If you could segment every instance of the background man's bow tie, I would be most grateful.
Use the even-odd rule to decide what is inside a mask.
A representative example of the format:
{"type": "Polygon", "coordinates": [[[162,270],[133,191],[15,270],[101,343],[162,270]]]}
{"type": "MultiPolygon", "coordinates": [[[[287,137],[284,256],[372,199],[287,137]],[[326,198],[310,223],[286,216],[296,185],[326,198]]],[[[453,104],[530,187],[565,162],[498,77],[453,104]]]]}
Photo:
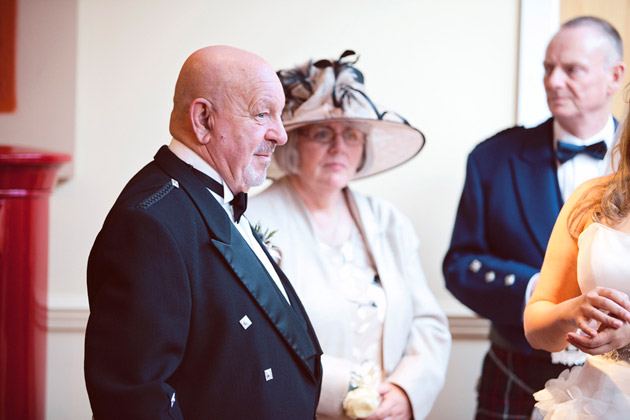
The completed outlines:
{"type": "MultiPolygon", "coordinates": [[[[196,169],[191,167],[193,172],[205,186],[218,195],[223,197],[224,192],[223,185],[204,173],[196,169]]],[[[234,215],[234,221],[238,223],[247,206],[247,194],[243,192],[238,192],[230,202],[232,206],[234,215]]]]}
{"type": "Polygon", "coordinates": [[[573,158],[580,153],[585,153],[597,159],[602,160],[607,152],[607,146],[605,142],[601,141],[587,146],[579,145],[558,141],[556,154],[559,161],[563,163],[573,158]]]}

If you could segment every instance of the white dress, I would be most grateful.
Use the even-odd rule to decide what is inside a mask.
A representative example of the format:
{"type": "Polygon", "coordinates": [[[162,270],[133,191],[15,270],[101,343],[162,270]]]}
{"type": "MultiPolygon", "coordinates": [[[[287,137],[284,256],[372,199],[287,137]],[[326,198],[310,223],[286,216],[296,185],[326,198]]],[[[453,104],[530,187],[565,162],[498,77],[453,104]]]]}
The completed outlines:
{"type": "MultiPolygon", "coordinates": [[[[613,420],[630,419],[630,346],[599,356],[588,355],[585,365],[565,370],[557,379],[552,379],[547,382],[544,389],[533,395],[537,401],[534,418],[554,419],[600,419],[613,420]]],[[[578,283],[583,294],[598,286],[607,287],[630,293],[630,235],[613,229],[598,223],[593,223],[583,231],[578,240],[579,249],[578,258],[578,283]]]]}

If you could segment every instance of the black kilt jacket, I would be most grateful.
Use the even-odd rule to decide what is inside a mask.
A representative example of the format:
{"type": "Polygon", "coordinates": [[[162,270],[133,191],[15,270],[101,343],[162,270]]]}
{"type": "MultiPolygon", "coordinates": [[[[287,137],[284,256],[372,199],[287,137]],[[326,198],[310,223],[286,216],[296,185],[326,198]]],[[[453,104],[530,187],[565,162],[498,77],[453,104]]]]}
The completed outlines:
{"type": "Polygon", "coordinates": [[[274,263],[291,302],[290,306],[254,253],[231,222],[223,209],[192,172],[190,167],[164,146],[156,154],[155,159],[134,176],[124,189],[108,215],[90,253],[87,276],[90,311],[85,344],[85,378],[95,420],[110,419],[244,419],[295,420],[315,418],[321,383],[321,349],[306,313],[290,283],[274,263]]]}

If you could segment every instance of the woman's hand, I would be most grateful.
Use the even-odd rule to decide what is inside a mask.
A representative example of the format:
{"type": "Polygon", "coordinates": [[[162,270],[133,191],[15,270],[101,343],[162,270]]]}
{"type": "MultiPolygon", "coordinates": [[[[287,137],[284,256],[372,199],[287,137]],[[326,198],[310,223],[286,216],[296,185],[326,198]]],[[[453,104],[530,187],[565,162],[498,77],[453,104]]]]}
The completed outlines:
{"type": "MultiPolygon", "coordinates": [[[[576,326],[592,339],[599,334],[590,324],[592,319],[602,326],[601,331],[606,331],[606,328],[613,329],[618,329],[626,322],[630,322],[630,299],[628,295],[617,290],[603,287],[597,287],[584,294],[572,300],[571,318],[575,321],[576,326]]],[[[569,333],[574,340],[578,338],[577,334],[573,333],[569,333]]],[[[605,340],[606,338],[596,341],[602,346],[601,340],[605,340]]],[[[578,341],[579,344],[584,341],[578,341]]]]}
{"type": "Polygon", "coordinates": [[[600,326],[598,333],[595,337],[590,337],[572,332],[567,334],[567,341],[585,353],[593,355],[599,355],[604,354],[610,351],[624,347],[630,344],[630,324],[626,322],[619,328],[613,328],[609,326],[600,326]]]}
{"type": "Polygon", "coordinates": [[[382,401],[378,409],[373,414],[363,420],[408,420],[412,419],[413,415],[411,404],[405,392],[399,386],[387,382],[379,385],[378,390],[382,397],[382,401]]]}

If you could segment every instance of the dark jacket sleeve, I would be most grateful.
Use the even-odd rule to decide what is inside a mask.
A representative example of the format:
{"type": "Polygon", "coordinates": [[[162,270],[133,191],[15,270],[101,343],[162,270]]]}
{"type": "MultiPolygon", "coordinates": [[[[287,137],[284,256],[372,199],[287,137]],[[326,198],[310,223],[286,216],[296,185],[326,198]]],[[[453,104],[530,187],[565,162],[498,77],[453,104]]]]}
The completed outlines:
{"type": "Polygon", "coordinates": [[[507,176],[505,172],[493,173],[491,166],[496,165],[492,158],[486,156],[481,160],[473,150],[468,159],[465,183],[458,209],[450,246],[443,263],[443,271],[447,287],[458,300],[480,315],[497,323],[522,327],[522,315],[526,287],[531,277],[539,271],[539,267],[533,267],[501,254],[501,237],[506,241],[515,241],[505,226],[510,223],[521,223],[518,214],[504,214],[510,210],[488,198],[488,183],[492,182],[491,177],[507,176]],[[491,244],[489,238],[493,238],[491,244]]]}
{"type": "Polygon", "coordinates": [[[150,215],[148,211],[138,208],[120,210],[109,216],[92,249],[88,264],[88,289],[90,304],[90,315],[87,327],[85,346],[85,373],[87,388],[95,419],[181,419],[176,390],[169,383],[169,377],[174,373],[182,358],[190,322],[190,288],[187,274],[179,248],[169,229],[150,215]]]}

